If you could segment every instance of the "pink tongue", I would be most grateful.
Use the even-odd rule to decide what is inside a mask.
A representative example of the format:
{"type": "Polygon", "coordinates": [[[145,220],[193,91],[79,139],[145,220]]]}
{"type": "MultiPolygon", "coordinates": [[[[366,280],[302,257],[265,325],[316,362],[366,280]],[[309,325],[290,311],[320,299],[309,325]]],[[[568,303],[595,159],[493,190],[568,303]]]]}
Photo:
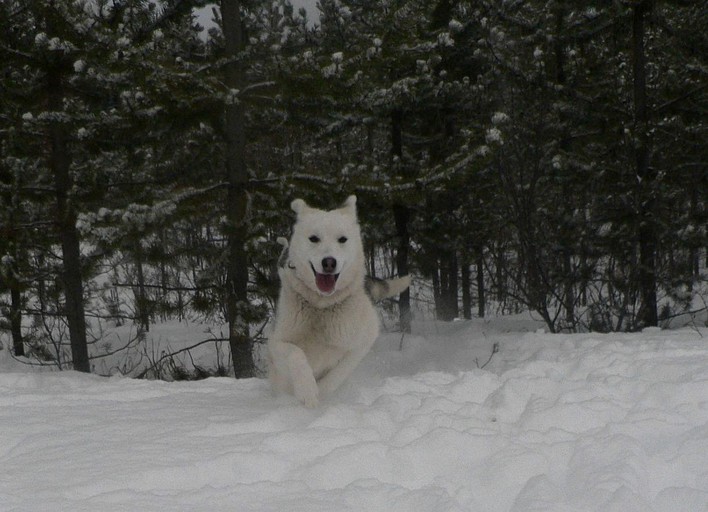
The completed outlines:
{"type": "Polygon", "coordinates": [[[336,278],[334,274],[326,274],[316,273],[316,284],[319,290],[324,293],[331,293],[334,289],[336,282],[336,278]]]}

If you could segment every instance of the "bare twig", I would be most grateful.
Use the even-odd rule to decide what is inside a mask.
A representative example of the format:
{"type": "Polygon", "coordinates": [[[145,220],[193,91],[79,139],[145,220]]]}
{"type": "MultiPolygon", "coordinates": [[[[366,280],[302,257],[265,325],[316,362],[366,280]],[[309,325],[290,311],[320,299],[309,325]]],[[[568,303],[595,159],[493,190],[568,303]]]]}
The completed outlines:
{"type": "Polygon", "coordinates": [[[480,366],[478,361],[475,357],[475,362],[478,368],[480,369],[484,369],[491,361],[494,355],[499,352],[499,344],[498,342],[494,342],[492,347],[492,351],[487,361],[480,366]]]}
{"type": "Polygon", "coordinates": [[[162,356],[158,359],[153,362],[150,366],[138,374],[137,378],[145,378],[148,372],[158,367],[161,362],[165,360],[170,359],[177,355],[181,353],[188,352],[193,349],[205,344],[210,343],[222,341],[228,341],[228,338],[212,338],[203,340],[195,344],[173,352],[167,353],[162,356]]]}

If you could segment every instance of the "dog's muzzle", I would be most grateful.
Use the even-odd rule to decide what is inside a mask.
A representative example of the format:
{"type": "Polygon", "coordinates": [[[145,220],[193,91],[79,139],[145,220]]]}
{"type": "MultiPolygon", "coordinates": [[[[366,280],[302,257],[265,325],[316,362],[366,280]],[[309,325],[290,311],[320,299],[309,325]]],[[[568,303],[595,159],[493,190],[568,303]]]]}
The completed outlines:
{"type": "Polygon", "coordinates": [[[311,267],[315,277],[315,282],[318,290],[324,295],[331,295],[335,290],[336,283],[339,276],[339,274],[335,272],[337,265],[336,259],[331,257],[327,257],[322,259],[322,265],[323,273],[317,272],[311,262],[311,267]]]}

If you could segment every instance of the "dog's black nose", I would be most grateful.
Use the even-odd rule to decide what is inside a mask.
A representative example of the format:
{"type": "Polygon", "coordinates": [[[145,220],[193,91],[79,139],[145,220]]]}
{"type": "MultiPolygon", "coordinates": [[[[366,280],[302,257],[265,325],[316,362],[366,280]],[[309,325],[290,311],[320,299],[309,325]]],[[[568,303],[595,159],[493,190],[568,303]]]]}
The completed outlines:
{"type": "Polygon", "coordinates": [[[334,273],[337,265],[337,262],[335,258],[331,257],[325,257],[322,261],[322,267],[324,272],[327,273],[334,273]]]}

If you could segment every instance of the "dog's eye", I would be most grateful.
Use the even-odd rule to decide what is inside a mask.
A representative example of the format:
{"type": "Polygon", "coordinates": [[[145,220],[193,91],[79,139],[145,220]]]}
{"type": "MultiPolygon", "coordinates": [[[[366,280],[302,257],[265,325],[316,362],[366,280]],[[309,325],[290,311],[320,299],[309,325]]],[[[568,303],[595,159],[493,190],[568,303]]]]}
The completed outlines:
{"type": "Polygon", "coordinates": [[[320,238],[317,236],[315,235],[313,235],[309,237],[309,241],[313,243],[318,243],[320,242],[320,238]]]}
{"type": "Polygon", "coordinates": [[[341,236],[338,240],[339,243],[342,244],[346,243],[348,239],[346,236],[341,236]]]}

